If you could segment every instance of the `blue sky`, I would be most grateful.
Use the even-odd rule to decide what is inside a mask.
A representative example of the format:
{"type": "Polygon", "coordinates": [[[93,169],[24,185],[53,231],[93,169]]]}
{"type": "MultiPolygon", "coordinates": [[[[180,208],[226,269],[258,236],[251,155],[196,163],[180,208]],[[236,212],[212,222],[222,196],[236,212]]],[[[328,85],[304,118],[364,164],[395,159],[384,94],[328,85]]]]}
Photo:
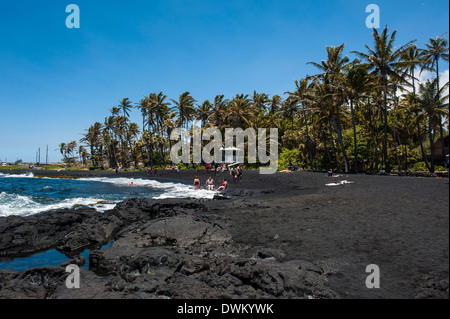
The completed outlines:
{"type": "MultiPolygon", "coordinates": [[[[421,1],[301,0],[216,0],[212,1],[170,0],[125,1],[109,0],[0,0],[0,159],[34,161],[37,148],[41,147],[41,161],[45,160],[45,149],[48,144],[50,161],[62,160],[57,148],[59,143],[80,139],[83,131],[96,121],[102,122],[109,109],[125,96],[136,102],[151,92],[162,92],[175,100],[182,93],[188,90],[199,103],[222,93],[228,98],[240,93],[250,94],[254,91],[282,95],[295,87],[294,81],[317,71],[306,62],[319,62],[325,58],[326,46],[346,43],[346,52],[352,59],[351,50],[365,51],[364,44],[372,45],[372,31],[365,26],[367,4],[375,3],[380,7],[381,27],[388,25],[390,30],[398,30],[396,44],[401,45],[415,38],[420,48],[431,38],[449,31],[449,2],[445,0],[421,1]],[[72,2],[80,7],[80,29],[68,29],[65,24],[67,14],[64,9],[72,2]]],[[[140,111],[134,110],[132,120],[140,123],[140,111]]],[[[441,71],[448,70],[448,64],[442,63],[441,71]]]]}

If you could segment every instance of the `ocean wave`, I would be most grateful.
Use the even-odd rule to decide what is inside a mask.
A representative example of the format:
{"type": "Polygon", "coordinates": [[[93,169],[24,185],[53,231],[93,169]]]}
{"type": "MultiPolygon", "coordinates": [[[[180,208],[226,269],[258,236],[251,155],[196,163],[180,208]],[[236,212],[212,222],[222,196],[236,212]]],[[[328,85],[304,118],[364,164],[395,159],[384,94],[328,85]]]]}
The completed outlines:
{"type": "Polygon", "coordinates": [[[0,177],[3,178],[34,178],[34,174],[31,172],[24,174],[8,174],[0,173],[0,177]]]}
{"type": "Polygon", "coordinates": [[[0,217],[17,216],[27,216],[51,210],[77,207],[84,206],[94,207],[97,211],[102,212],[114,208],[117,202],[108,201],[104,201],[100,199],[91,197],[87,198],[68,198],[56,203],[44,204],[35,201],[32,197],[15,194],[9,194],[3,191],[0,195],[0,217]]]}
{"type": "Polygon", "coordinates": [[[202,189],[198,190],[192,186],[174,182],[161,182],[149,179],[129,178],[98,178],[95,177],[91,178],[82,178],[78,180],[87,181],[92,181],[108,183],[113,184],[120,186],[130,186],[132,182],[135,187],[147,187],[163,191],[163,193],[159,195],[154,196],[150,195],[150,197],[155,199],[178,198],[212,199],[217,192],[202,189]]]}

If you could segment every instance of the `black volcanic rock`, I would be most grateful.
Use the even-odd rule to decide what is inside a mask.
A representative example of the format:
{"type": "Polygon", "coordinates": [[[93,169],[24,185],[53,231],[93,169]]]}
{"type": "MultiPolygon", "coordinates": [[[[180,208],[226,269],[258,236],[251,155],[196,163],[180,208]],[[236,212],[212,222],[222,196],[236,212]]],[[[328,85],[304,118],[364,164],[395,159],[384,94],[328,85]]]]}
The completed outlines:
{"type": "Polygon", "coordinates": [[[28,217],[11,217],[1,220],[2,240],[0,248],[3,255],[9,257],[44,249],[55,248],[68,254],[82,247],[114,240],[110,247],[92,251],[89,257],[90,270],[81,269],[80,289],[68,289],[65,285],[65,266],[72,263],[82,266],[85,260],[79,257],[55,267],[40,267],[19,273],[8,270],[0,270],[0,298],[185,298],[299,298],[316,297],[333,298],[336,294],[325,286],[327,279],[317,265],[307,268],[301,267],[306,263],[301,261],[282,262],[276,259],[284,253],[273,249],[261,249],[256,254],[253,248],[234,242],[229,231],[230,221],[218,215],[209,213],[208,208],[202,204],[191,200],[172,200],[130,199],[119,204],[113,209],[102,214],[90,209],[85,209],[54,211],[28,217]]]}

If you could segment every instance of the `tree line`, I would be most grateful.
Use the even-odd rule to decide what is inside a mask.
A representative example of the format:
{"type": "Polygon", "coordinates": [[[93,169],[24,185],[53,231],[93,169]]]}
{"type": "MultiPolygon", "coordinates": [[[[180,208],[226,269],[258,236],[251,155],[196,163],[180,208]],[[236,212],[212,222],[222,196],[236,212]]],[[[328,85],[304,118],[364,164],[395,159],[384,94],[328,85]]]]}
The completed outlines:
{"type": "MultiPolygon", "coordinates": [[[[448,83],[441,83],[439,68],[441,61],[448,61],[448,42],[444,35],[429,39],[424,48],[419,48],[413,40],[400,46],[396,42],[397,30],[390,33],[386,26],[381,32],[374,28],[372,45],[365,45],[365,52],[350,51],[354,59],[344,55],[344,44],[326,47],[326,58],[319,63],[308,62],[317,68],[317,74],[296,80],[294,90],[285,92],[285,97],[263,93],[239,94],[227,99],[224,95],[216,95],[214,100],[198,102],[189,92],[184,92],[176,99],[169,99],[163,92],[147,94],[137,104],[124,97],[117,106],[112,107],[103,122],[96,122],[88,128],[79,142],[61,143],[59,147],[65,161],[69,163],[75,161],[75,151],[83,164],[98,168],[137,168],[169,164],[169,156],[173,141],[169,138],[172,130],[176,127],[192,128],[193,121],[200,121],[203,128],[216,127],[222,131],[226,128],[278,128],[279,140],[280,168],[288,162],[298,162],[301,166],[313,170],[335,169],[343,172],[407,170],[413,168],[422,168],[434,172],[437,166],[444,165],[444,157],[435,155],[435,142],[439,139],[448,141],[448,130],[445,126],[449,114],[448,95],[448,83]],[[132,109],[138,110],[142,117],[142,123],[134,123],[129,119],[132,109]],[[419,83],[417,78],[424,70],[436,75],[432,79],[419,83]]],[[[446,154],[442,141],[440,154],[446,154]]]]}

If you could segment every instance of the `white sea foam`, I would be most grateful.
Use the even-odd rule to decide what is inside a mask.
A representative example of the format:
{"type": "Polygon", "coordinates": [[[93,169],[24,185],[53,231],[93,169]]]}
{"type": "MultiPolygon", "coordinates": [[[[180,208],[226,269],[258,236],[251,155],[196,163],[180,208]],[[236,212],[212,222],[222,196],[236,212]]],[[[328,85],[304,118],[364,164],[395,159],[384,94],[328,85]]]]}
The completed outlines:
{"type": "Polygon", "coordinates": [[[16,194],[9,194],[3,191],[0,195],[0,217],[4,217],[16,215],[19,216],[27,216],[51,210],[58,209],[71,208],[75,206],[90,206],[101,212],[114,208],[117,203],[111,202],[104,202],[100,199],[91,197],[87,198],[69,198],[65,199],[60,202],[51,204],[43,204],[37,202],[30,197],[16,194]]]}
{"type": "MultiPolygon", "coordinates": [[[[45,204],[35,201],[32,197],[15,194],[11,194],[6,192],[0,192],[0,217],[5,217],[14,215],[25,216],[31,215],[55,209],[73,208],[75,206],[90,206],[101,212],[114,208],[119,201],[109,201],[105,202],[104,199],[92,197],[84,198],[80,197],[64,199],[56,203],[49,204],[45,204]]],[[[187,198],[212,199],[217,192],[200,189],[201,190],[197,190],[192,186],[174,182],[161,182],[149,179],[129,178],[82,178],[77,180],[107,183],[123,187],[128,187],[132,183],[137,187],[149,187],[149,198],[159,199],[172,198],[187,198]],[[151,189],[161,191],[154,194],[151,189]]],[[[12,175],[0,173],[0,178],[34,178],[32,173],[17,175],[12,175]]],[[[46,186],[38,190],[40,192],[52,189],[52,186],[46,186]]]]}
{"type": "Polygon", "coordinates": [[[114,184],[120,186],[128,186],[132,183],[138,187],[150,187],[154,189],[158,189],[165,192],[162,194],[157,196],[151,197],[155,199],[176,198],[191,198],[208,199],[212,199],[216,193],[215,191],[204,190],[202,189],[198,190],[191,186],[179,183],[171,182],[161,182],[149,179],[129,178],[97,178],[83,178],[78,180],[90,181],[94,181],[107,183],[114,184]]]}
{"type": "Polygon", "coordinates": [[[0,173],[0,177],[7,178],[34,178],[34,176],[32,172],[28,172],[30,173],[22,174],[8,174],[0,173]]]}

